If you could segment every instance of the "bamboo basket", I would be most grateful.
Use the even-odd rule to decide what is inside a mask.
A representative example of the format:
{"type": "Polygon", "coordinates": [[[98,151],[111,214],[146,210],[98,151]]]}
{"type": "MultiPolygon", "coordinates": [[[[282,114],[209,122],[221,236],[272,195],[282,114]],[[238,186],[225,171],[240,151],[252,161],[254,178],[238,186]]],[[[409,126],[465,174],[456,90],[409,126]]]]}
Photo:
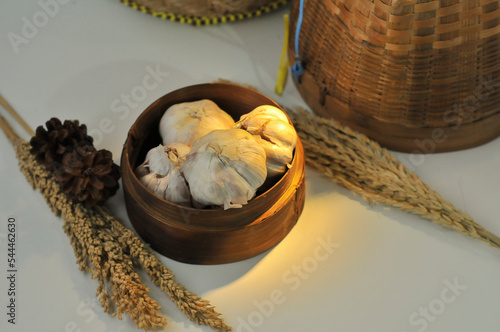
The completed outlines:
{"type": "MultiPolygon", "coordinates": [[[[428,153],[464,149],[485,143],[500,135],[500,9],[498,0],[405,0],[401,1],[381,0],[332,0],[318,1],[306,0],[303,7],[303,18],[299,35],[298,52],[304,66],[304,72],[296,84],[304,99],[316,114],[327,117],[332,117],[361,132],[393,150],[428,153]]],[[[290,18],[289,59],[295,59],[295,36],[300,5],[298,1],[293,1],[290,18]]]]}
{"type": "Polygon", "coordinates": [[[195,25],[208,25],[240,20],[247,18],[258,16],[276,9],[288,2],[288,0],[119,0],[119,1],[132,8],[154,16],[173,21],[195,25]]]}

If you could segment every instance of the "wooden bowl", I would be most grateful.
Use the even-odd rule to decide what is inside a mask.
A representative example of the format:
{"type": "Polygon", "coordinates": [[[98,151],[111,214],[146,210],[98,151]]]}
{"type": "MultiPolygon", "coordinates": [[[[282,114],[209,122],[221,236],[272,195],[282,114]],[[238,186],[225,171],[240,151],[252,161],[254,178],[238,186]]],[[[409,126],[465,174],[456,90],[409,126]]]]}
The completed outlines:
{"type": "Polygon", "coordinates": [[[204,99],[210,99],[235,119],[261,105],[265,104],[281,107],[271,99],[251,89],[229,84],[213,83],[189,86],[169,93],[155,101],[140,115],[129,131],[121,157],[122,179],[128,216],[137,233],[158,252],[177,261],[196,264],[217,264],[237,261],[252,257],[274,246],[285,237],[295,224],[302,211],[305,198],[305,163],[303,147],[299,139],[295,150],[291,168],[269,189],[264,192],[259,192],[244,208],[224,210],[214,209],[199,209],[181,206],[167,201],[155,195],[142,184],[134,173],[135,168],[144,160],[147,151],[161,143],[158,125],[163,114],[168,107],[174,104],[204,99]]]}

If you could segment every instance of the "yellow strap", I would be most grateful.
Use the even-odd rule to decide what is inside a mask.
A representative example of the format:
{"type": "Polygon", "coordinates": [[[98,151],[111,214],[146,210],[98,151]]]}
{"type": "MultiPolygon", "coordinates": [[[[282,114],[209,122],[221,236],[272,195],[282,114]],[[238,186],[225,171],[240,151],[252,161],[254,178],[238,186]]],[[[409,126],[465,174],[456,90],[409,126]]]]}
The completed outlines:
{"type": "Polygon", "coordinates": [[[284,18],[284,37],[280,63],[275,87],[275,94],[281,95],[283,91],[287,76],[288,72],[289,63],[287,55],[288,46],[289,32],[289,23],[288,14],[285,14],[283,18],[284,18]]]}

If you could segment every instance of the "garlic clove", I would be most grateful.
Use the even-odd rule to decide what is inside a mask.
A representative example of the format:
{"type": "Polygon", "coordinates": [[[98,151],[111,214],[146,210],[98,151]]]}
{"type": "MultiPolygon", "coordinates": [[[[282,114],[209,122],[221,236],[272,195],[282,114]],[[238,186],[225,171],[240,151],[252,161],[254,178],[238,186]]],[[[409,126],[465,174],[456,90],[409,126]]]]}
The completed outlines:
{"type": "Polygon", "coordinates": [[[165,191],[167,190],[169,183],[170,175],[165,175],[167,176],[160,177],[156,177],[156,182],[153,188],[151,189],[155,195],[160,196],[158,197],[164,198],[165,196],[165,191]]]}
{"type": "Polygon", "coordinates": [[[150,173],[150,172],[148,167],[144,165],[144,163],[140,165],[135,169],[135,173],[138,178],[140,178],[150,173]]]}
{"type": "Polygon", "coordinates": [[[167,146],[160,145],[148,151],[144,163],[137,167],[135,172],[141,182],[151,191],[156,195],[169,201],[177,204],[186,205],[190,205],[191,199],[188,186],[179,169],[190,149],[187,145],[180,143],[174,143],[167,146]]]}
{"type": "Polygon", "coordinates": [[[189,152],[191,147],[187,145],[182,143],[173,143],[166,146],[165,147],[165,152],[166,152],[171,163],[172,163],[176,166],[180,166],[189,152]]]}
{"type": "Polygon", "coordinates": [[[136,175],[139,177],[143,176],[150,172],[163,176],[167,175],[172,169],[181,165],[186,155],[189,153],[190,147],[181,143],[174,143],[167,146],[160,145],[148,151],[144,161],[141,165],[136,168],[136,175]]]}
{"type": "Polygon", "coordinates": [[[168,201],[187,206],[191,205],[191,196],[189,188],[185,179],[180,172],[179,168],[176,168],[169,174],[164,178],[164,182],[168,182],[164,190],[164,198],[168,201]]]}
{"type": "Polygon", "coordinates": [[[286,122],[279,120],[274,121],[270,121],[263,126],[262,133],[262,138],[271,142],[277,145],[283,145],[289,147],[293,150],[295,148],[297,141],[297,135],[295,130],[292,125],[289,124],[288,121],[286,122]]]}
{"type": "Polygon", "coordinates": [[[266,158],[267,176],[271,178],[281,175],[291,166],[290,163],[293,157],[293,150],[286,147],[281,146],[265,140],[258,136],[254,135],[254,137],[259,144],[263,147],[266,154],[266,158]]]}
{"type": "Polygon", "coordinates": [[[197,140],[194,144],[181,167],[181,171],[187,181],[194,201],[199,204],[223,206],[225,209],[241,207],[254,197],[256,191],[265,181],[267,174],[264,150],[249,133],[239,129],[231,129],[229,130],[215,130],[197,140]]]}
{"type": "Polygon", "coordinates": [[[293,155],[293,151],[297,143],[297,134],[294,128],[290,123],[286,115],[279,108],[269,105],[263,105],[242,116],[234,127],[243,129],[255,136],[257,142],[263,147],[266,153],[266,164],[268,173],[268,177],[273,177],[278,176],[284,173],[290,165],[293,155]]]}
{"type": "Polygon", "coordinates": [[[162,177],[152,172],[140,178],[140,181],[152,192],[159,197],[171,202],[182,205],[187,206],[191,205],[191,198],[189,188],[184,178],[181,174],[178,168],[176,168],[167,175],[162,177]]]}
{"type": "Polygon", "coordinates": [[[187,184],[185,180],[181,174],[178,168],[176,168],[167,175],[163,177],[157,179],[158,184],[156,188],[153,192],[158,196],[167,200],[174,203],[182,205],[190,205],[191,200],[191,196],[187,184]]]}
{"type": "Polygon", "coordinates": [[[252,120],[256,120],[257,124],[262,122],[266,119],[271,120],[279,120],[284,122],[288,122],[287,116],[278,108],[274,106],[270,105],[262,105],[255,108],[250,112],[241,116],[239,122],[247,121],[250,124],[252,120]]]}
{"type": "Polygon", "coordinates": [[[155,192],[157,189],[159,184],[158,182],[158,178],[157,174],[153,173],[149,173],[139,178],[140,182],[147,188],[153,192],[155,192]]]}
{"type": "Polygon", "coordinates": [[[181,103],[170,106],[165,112],[160,121],[159,129],[164,145],[167,145],[179,142],[191,146],[195,140],[207,134],[213,130],[224,129],[231,129],[234,125],[234,120],[228,114],[218,107],[216,103],[207,99],[197,101],[181,103]]]}
{"type": "Polygon", "coordinates": [[[144,166],[148,167],[150,171],[157,174],[161,176],[165,176],[169,172],[173,165],[170,161],[169,156],[166,154],[164,145],[160,145],[155,148],[151,149],[147,154],[145,159],[144,166]]]}

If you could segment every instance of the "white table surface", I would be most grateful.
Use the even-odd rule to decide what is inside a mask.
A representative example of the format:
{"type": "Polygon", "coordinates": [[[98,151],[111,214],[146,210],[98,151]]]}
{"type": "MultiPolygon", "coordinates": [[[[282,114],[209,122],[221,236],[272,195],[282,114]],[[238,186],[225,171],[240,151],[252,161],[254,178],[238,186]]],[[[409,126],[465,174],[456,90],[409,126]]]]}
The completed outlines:
{"type": "MultiPolygon", "coordinates": [[[[331,331],[348,332],[477,331],[481,332],[498,331],[500,324],[500,250],[430,223],[407,213],[383,206],[369,206],[362,199],[307,168],[307,195],[305,208],[297,224],[285,239],[271,250],[245,261],[223,265],[203,266],[184,264],[162,257],[164,263],[186,287],[211,301],[236,331],[331,331]],[[328,251],[320,245],[326,242],[332,243],[328,251]]],[[[274,95],[274,84],[280,57],[283,33],[282,15],[289,11],[289,6],[259,18],[223,25],[197,28],[155,18],[133,10],[113,0],[89,1],[77,0],[64,1],[44,23],[41,4],[35,0],[2,1],[0,11],[0,92],[34,129],[55,115],[61,119],[78,119],[94,133],[98,147],[111,150],[117,163],[128,130],[142,110],[163,94],[181,87],[223,78],[255,86],[275,100],[291,107],[304,104],[290,79],[282,96],[274,95]],[[156,85],[120,112],[113,107],[126,105],[120,99],[123,94],[137,93],[150,70],[161,72],[156,85]],[[24,26],[36,18],[42,26],[33,32],[24,26]],[[14,35],[21,36],[29,36],[16,46],[10,41],[14,35]]],[[[53,215],[38,192],[33,191],[19,171],[12,147],[4,135],[0,133],[0,269],[1,331],[135,331],[136,327],[127,316],[121,321],[104,313],[95,300],[97,281],[79,271],[68,239],[62,230],[62,220],[53,215]],[[9,215],[17,219],[17,314],[15,326],[7,322],[7,229],[9,215]]],[[[490,231],[500,235],[500,143],[499,139],[480,147],[458,152],[419,156],[419,160],[402,153],[395,154],[428,184],[490,231]]],[[[162,292],[147,280],[153,298],[158,300],[168,321],[165,331],[212,331],[207,327],[200,327],[189,321],[162,292]]],[[[121,190],[107,204],[115,214],[130,228],[121,190]]],[[[17,124],[16,129],[28,139],[17,124]]]]}

